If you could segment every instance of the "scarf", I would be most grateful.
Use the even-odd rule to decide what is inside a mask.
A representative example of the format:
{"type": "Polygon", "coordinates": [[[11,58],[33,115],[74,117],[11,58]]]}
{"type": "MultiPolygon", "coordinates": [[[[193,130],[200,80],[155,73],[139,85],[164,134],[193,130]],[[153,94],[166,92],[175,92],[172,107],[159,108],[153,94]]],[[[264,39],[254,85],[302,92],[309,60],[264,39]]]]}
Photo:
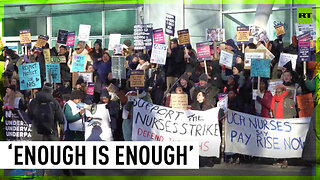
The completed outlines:
{"type": "Polygon", "coordinates": [[[275,97],[274,95],[271,103],[271,109],[274,116],[274,118],[278,119],[282,119],[283,117],[283,102],[284,98],[288,95],[288,91],[283,92],[280,96],[275,95],[275,97]],[[275,110],[275,104],[277,101],[277,106],[275,110]],[[275,113],[276,111],[276,115],[275,113]]]}

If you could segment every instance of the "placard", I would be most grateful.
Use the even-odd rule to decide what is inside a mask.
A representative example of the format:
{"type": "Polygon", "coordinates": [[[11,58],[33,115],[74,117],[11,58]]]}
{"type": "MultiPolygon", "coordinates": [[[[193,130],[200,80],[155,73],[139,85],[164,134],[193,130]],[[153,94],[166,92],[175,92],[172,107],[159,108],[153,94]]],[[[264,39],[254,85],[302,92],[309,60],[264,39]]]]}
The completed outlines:
{"type": "Polygon", "coordinates": [[[12,111],[10,110],[4,109],[4,115],[3,119],[4,121],[4,125],[5,137],[5,141],[32,141],[32,122],[25,120],[30,120],[28,119],[23,119],[23,118],[22,114],[26,112],[22,112],[19,110],[12,111]]]}
{"type": "Polygon", "coordinates": [[[297,105],[299,109],[299,117],[311,117],[314,109],[314,103],[312,93],[307,93],[309,94],[300,95],[296,96],[297,101],[297,105]]]}
{"type": "Polygon", "coordinates": [[[285,34],[285,30],[283,24],[279,24],[281,25],[274,26],[276,32],[276,36],[278,37],[285,34]]]}
{"type": "Polygon", "coordinates": [[[130,73],[130,87],[136,89],[144,89],[145,85],[145,78],[144,71],[140,70],[132,70],[130,73]]]}
{"type": "Polygon", "coordinates": [[[76,83],[79,77],[82,76],[83,79],[85,83],[93,82],[93,73],[91,72],[73,72],[72,75],[72,87],[74,88],[76,87],[76,83]]]}
{"type": "Polygon", "coordinates": [[[214,108],[204,111],[183,110],[179,110],[153,104],[146,102],[141,99],[135,99],[133,106],[133,112],[132,141],[159,141],[163,142],[174,141],[199,141],[199,152],[200,156],[211,156],[220,157],[220,147],[221,139],[218,120],[218,114],[219,108],[214,108]]]}
{"type": "Polygon", "coordinates": [[[251,59],[265,59],[265,50],[257,49],[249,49],[245,50],[245,56],[244,65],[244,69],[251,69],[251,59]]]}
{"type": "Polygon", "coordinates": [[[68,32],[67,40],[66,44],[67,48],[73,48],[74,47],[75,39],[75,32],[68,32]]]}
{"type": "Polygon", "coordinates": [[[175,16],[167,13],[166,16],[165,32],[166,34],[170,36],[174,36],[175,30],[175,16]]]}
{"type": "Polygon", "coordinates": [[[163,30],[164,29],[161,28],[153,30],[153,40],[154,42],[152,43],[157,44],[165,44],[165,42],[163,30]]]}
{"type": "Polygon", "coordinates": [[[19,33],[20,31],[19,37],[21,46],[26,46],[31,45],[31,36],[30,29],[25,29],[27,30],[20,30],[19,33]]]}
{"type": "Polygon", "coordinates": [[[88,82],[87,85],[87,94],[90,95],[94,95],[94,83],[92,82],[88,82]]]}
{"type": "Polygon", "coordinates": [[[46,45],[49,38],[50,37],[45,35],[42,35],[38,36],[38,38],[34,46],[36,48],[34,49],[41,50],[42,50],[42,46],[43,47],[46,45]]]}
{"type": "Polygon", "coordinates": [[[188,104],[188,95],[186,94],[171,94],[170,101],[171,106],[174,110],[175,109],[187,110],[188,104]]]}
{"type": "Polygon", "coordinates": [[[297,35],[297,40],[302,41],[308,41],[312,40],[312,36],[311,36],[310,32],[308,32],[303,34],[302,34],[298,36],[297,35]]]}
{"type": "Polygon", "coordinates": [[[125,65],[126,57],[124,56],[112,56],[112,64],[111,68],[112,72],[112,76],[114,79],[118,79],[118,80],[122,79],[126,79],[126,70],[125,65]]]}
{"type": "Polygon", "coordinates": [[[209,62],[212,58],[210,48],[210,46],[208,42],[204,42],[200,43],[196,43],[197,55],[197,56],[198,61],[202,61],[209,60],[209,62]]]}
{"type": "Polygon", "coordinates": [[[296,26],[295,28],[296,32],[296,36],[299,36],[306,33],[310,33],[312,37],[313,40],[316,40],[316,23],[296,23],[295,26],[296,26]]]}
{"type": "Polygon", "coordinates": [[[276,85],[281,84],[283,84],[283,80],[279,79],[275,79],[273,80],[269,80],[268,85],[268,92],[269,90],[274,97],[276,90],[275,89],[276,85]]]}
{"type": "Polygon", "coordinates": [[[190,46],[190,41],[189,30],[187,29],[183,29],[185,30],[181,30],[177,31],[178,35],[178,37],[179,45],[180,45],[184,47],[188,46],[189,44],[190,46]]]}
{"type": "Polygon", "coordinates": [[[166,61],[167,53],[168,46],[165,44],[153,44],[152,52],[151,55],[150,62],[153,63],[164,65],[165,65],[166,61]]]}
{"type": "Polygon", "coordinates": [[[223,109],[225,113],[227,112],[228,108],[228,94],[225,95],[225,96],[220,99],[217,103],[217,107],[223,109]]]}
{"type": "Polygon", "coordinates": [[[68,32],[69,31],[60,29],[58,30],[57,43],[65,45],[67,42],[68,32]]]}
{"type": "Polygon", "coordinates": [[[252,59],[251,62],[251,67],[250,76],[253,77],[259,77],[270,78],[270,59],[252,59]]]}
{"type": "Polygon", "coordinates": [[[109,39],[109,41],[108,50],[112,50],[112,51],[114,50],[116,45],[119,44],[120,44],[121,34],[110,34],[109,39]]]}
{"type": "Polygon", "coordinates": [[[268,59],[272,60],[276,57],[262,44],[261,44],[256,48],[258,49],[265,50],[266,55],[266,59],[268,59]]]}
{"type": "Polygon", "coordinates": [[[309,61],[311,60],[311,56],[310,41],[305,41],[299,40],[298,43],[298,58],[299,62],[304,61],[309,61]]]}
{"type": "Polygon", "coordinates": [[[45,62],[46,64],[50,64],[51,62],[51,60],[50,49],[43,49],[43,51],[45,62]]]}
{"type": "Polygon", "coordinates": [[[237,32],[236,39],[237,43],[245,44],[249,43],[250,35],[250,33],[249,26],[238,26],[237,28],[237,32]]]}
{"type": "Polygon", "coordinates": [[[278,69],[280,69],[290,61],[291,61],[292,65],[293,72],[294,71],[295,71],[297,59],[298,57],[299,56],[295,54],[281,53],[280,56],[278,65],[278,69]]]}
{"type": "Polygon", "coordinates": [[[91,28],[91,25],[80,24],[79,27],[78,37],[79,41],[89,41],[90,32],[91,28]]]}
{"type": "Polygon", "coordinates": [[[153,39],[152,41],[153,35],[153,29],[152,24],[136,24],[138,25],[134,25],[134,49],[137,50],[151,49],[152,47],[153,39]]]}
{"type": "Polygon", "coordinates": [[[305,140],[309,125],[310,118],[301,118],[279,119],[266,118],[238,112],[229,109],[225,122],[225,137],[226,141],[225,146],[225,152],[238,153],[252,156],[270,158],[301,158],[305,140]]]}
{"type": "Polygon", "coordinates": [[[50,73],[52,78],[52,83],[61,83],[60,65],[61,64],[46,64],[46,80],[48,81],[50,79],[49,75],[49,71],[50,69],[50,73]]]}
{"type": "Polygon", "coordinates": [[[216,41],[225,42],[225,29],[218,28],[216,29],[211,29],[207,28],[206,31],[206,41],[216,41]]]}
{"type": "Polygon", "coordinates": [[[221,65],[225,65],[228,69],[232,69],[233,61],[233,53],[222,50],[221,49],[219,64],[221,65]]]}
{"type": "Polygon", "coordinates": [[[41,84],[40,69],[39,62],[35,62],[37,63],[31,63],[25,64],[18,66],[18,70],[20,85],[20,90],[25,90],[30,89],[41,88],[41,84]]]}
{"type": "Polygon", "coordinates": [[[72,63],[72,67],[71,72],[84,72],[85,68],[85,62],[86,56],[82,55],[74,55],[73,58],[72,63]]]}
{"type": "Polygon", "coordinates": [[[50,58],[51,62],[51,64],[60,63],[66,63],[66,57],[64,56],[51,56],[51,60],[50,58]]]}

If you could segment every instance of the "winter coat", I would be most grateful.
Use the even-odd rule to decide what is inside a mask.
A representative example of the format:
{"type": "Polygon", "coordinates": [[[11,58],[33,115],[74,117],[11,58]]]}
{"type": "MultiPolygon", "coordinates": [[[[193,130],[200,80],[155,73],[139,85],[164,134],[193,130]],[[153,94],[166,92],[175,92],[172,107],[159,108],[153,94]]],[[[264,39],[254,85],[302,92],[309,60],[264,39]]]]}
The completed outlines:
{"type": "Polygon", "coordinates": [[[119,118],[120,106],[119,102],[111,101],[109,101],[107,105],[106,103],[106,107],[109,111],[109,113],[111,120],[111,129],[114,130],[121,128],[117,122],[119,121],[119,118]]]}
{"type": "Polygon", "coordinates": [[[182,49],[178,47],[176,48],[171,49],[171,55],[167,57],[166,62],[165,68],[166,76],[167,77],[180,77],[185,71],[185,65],[184,54],[183,49],[182,49]]]}
{"type": "Polygon", "coordinates": [[[290,98],[292,95],[290,91],[285,91],[278,97],[277,95],[273,96],[272,102],[271,104],[271,108],[274,118],[279,119],[292,118],[296,117],[296,115],[295,102],[290,98]],[[278,106],[281,104],[282,104],[282,106],[278,106]]]}
{"type": "MultiPolygon", "coordinates": [[[[74,51],[72,54],[72,59],[74,55],[83,55],[85,56],[85,61],[84,68],[83,72],[87,71],[86,70],[87,65],[89,64],[93,64],[93,62],[89,54],[88,55],[88,51],[85,49],[79,54],[76,53],[78,52],[74,51]]],[[[71,70],[72,68],[72,62],[68,62],[70,63],[68,65],[71,70]]]]}
{"type": "Polygon", "coordinates": [[[84,124],[83,119],[79,112],[81,111],[76,108],[77,105],[71,100],[69,100],[64,106],[63,110],[65,119],[65,140],[70,141],[84,141],[84,124]]]}
{"type": "Polygon", "coordinates": [[[235,110],[233,111],[243,112],[244,108],[244,105],[242,101],[241,102],[241,97],[240,99],[238,94],[237,96],[232,99],[228,99],[228,109],[235,110]]]}
{"type": "Polygon", "coordinates": [[[261,98],[258,96],[257,95],[257,100],[261,105],[262,106],[261,111],[261,115],[260,115],[261,117],[270,118],[270,113],[269,113],[270,111],[272,99],[273,97],[270,91],[266,91],[263,96],[263,98],[261,98]]]}
{"type": "Polygon", "coordinates": [[[197,110],[204,111],[210,109],[214,107],[213,105],[206,101],[202,103],[200,103],[197,101],[196,101],[191,104],[192,110],[197,110]]]}
{"type": "Polygon", "coordinates": [[[154,80],[155,74],[154,72],[151,77],[152,78],[149,78],[147,82],[147,86],[151,96],[152,101],[154,104],[161,105],[162,103],[163,98],[165,89],[166,89],[166,85],[162,78],[157,75],[156,80],[154,80]]]}
{"type": "MultiPolygon", "coordinates": [[[[42,91],[41,91],[37,93],[35,98],[30,102],[29,106],[28,115],[31,120],[33,120],[32,127],[33,131],[32,132],[32,140],[37,141],[53,141],[58,140],[58,136],[57,126],[53,126],[53,133],[50,135],[46,135],[38,134],[37,131],[37,125],[36,118],[38,115],[38,108],[41,102],[42,103],[47,103],[52,102],[52,106],[54,114],[54,124],[58,124],[56,123],[63,124],[64,122],[63,113],[59,104],[57,100],[53,98],[53,97],[50,93],[46,93],[42,91]]],[[[60,126],[61,129],[64,126],[60,126]]]]}
{"type": "Polygon", "coordinates": [[[109,73],[110,71],[111,73],[111,68],[112,64],[110,59],[108,62],[104,62],[103,60],[99,61],[96,59],[94,59],[94,61],[93,66],[98,75],[98,78],[102,81],[100,82],[105,83],[107,79],[107,77],[109,73]]]}
{"type": "Polygon", "coordinates": [[[222,70],[221,66],[220,66],[218,61],[212,61],[211,64],[212,70],[210,75],[211,77],[210,81],[209,81],[212,85],[220,90],[223,88],[223,82],[221,76],[221,68],[222,70]]]}
{"type": "Polygon", "coordinates": [[[196,53],[193,49],[187,54],[191,57],[186,60],[186,65],[185,70],[188,71],[194,72],[196,64],[197,64],[197,58],[196,53]]]}

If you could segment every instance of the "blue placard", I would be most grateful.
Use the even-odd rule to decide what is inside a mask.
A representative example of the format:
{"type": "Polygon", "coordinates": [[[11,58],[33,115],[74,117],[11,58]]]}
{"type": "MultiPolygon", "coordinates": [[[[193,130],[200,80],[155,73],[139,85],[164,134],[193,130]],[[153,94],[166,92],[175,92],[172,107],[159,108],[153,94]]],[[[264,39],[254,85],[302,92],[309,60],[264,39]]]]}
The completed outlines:
{"type": "Polygon", "coordinates": [[[268,59],[251,59],[251,72],[250,76],[253,77],[260,77],[269,78],[270,76],[270,60],[268,59]]]}
{"type": "Polygon", "coordinates": [[[74,55],[73,57],[72,68],[72,72],[84,72],[85,61],[86,57],[83,55],[74,55]]]}
{"type": "Polygon", "coordinates": [[[46,64],[46,78],[48,82],[50,78],[49,77],[49,71],[50,69],[50,73],[52,77],[52,82],[55,83],[61,83],[60,67],[60,64],[46,64]]]}
{"type": "Polygon", "coordinates": [[[20,90],[24,90],[37,88],[41,88],[41,83],[40,70],[39,63],[37,62],[35,63],[24,64],[19,66],[18,65],[18,70],[20,85],[20,90]]]}

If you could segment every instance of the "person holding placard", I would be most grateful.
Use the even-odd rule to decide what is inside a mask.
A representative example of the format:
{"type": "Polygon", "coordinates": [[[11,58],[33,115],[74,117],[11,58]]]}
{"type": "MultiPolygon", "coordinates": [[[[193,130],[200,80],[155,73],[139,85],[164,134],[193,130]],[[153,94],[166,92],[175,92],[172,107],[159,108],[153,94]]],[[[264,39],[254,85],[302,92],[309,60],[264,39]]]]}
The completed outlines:
{"type": "MultiPolygon", "coordinates": [[[[88,55],[88,51],[85,49],[86,45],[84,41],[79,41],[75,49],[75,52],[73,52],[72,57],[72,58],[76,55],[81,55],[85,56],[85,61],[83,69],[82,73],[83,72],[85,72],[87,64],[93,64],[93,62],[89,54],[88,55]]],[[[69,60],[69,64],[68,64],[70,69],[72,69],[72,61],[74,60],[70,59],[69,60]]]]}
{"type": "Polygon", "coordinates": [[[287,89],[284,85],[280,84],[279,84],[274,88],[276,89],[276,93],[272,100],[271,105],[271,107],[273,118],[279,119],[292,118],[296,117],[296,115],[295,102],[290,98],[291,96],[290,91],[287,91],[287,89]]]}
{"type": "Polygon", "coordinates": [[[261,79],[260,86],[260,91],[257,92],[257,96],[255,102],[255,111],[257,116],[265,117],[266,118],[270,118],[270,112],[272,99],[273,97],[270,91],[268,91],[268,83],[266,79],[261,79]]]}
{"type": "MultiPolygon", "coordinates": [[[[232,39],[228,39],[225,44],[225,49],[228,51],[232,51],[234,53],[233,56],[233,60],[232,64],[233,66],[236,62],[236,60],[238,53],[241,51],[238,51],[238,48],[235,43],[232,39]]],[[[226,71],[226,75],[230,75],[232,74],[231,70],[227,69],[226,71]]]]}
{"type": "MultiPolygon", "coordinates": [[[[245,78],[243,74],[243,68],[241,64],[235,64],[232,68],[232,75],[237,78],[237,83],[239,86],[239,88],[242,88],[244,86],[245,82],[245,78]]],[[[227,81],[228,81],[228,76],[224,75],[226,74],[226,71],[222,71],[221,74],[221,76],[222,80],[227,81]]]]}
{"type": "Polygon", "coordinates": [[[196,53],[194,49],[193,50],[191,45],[187,45],[187,50],[184,54],[184,58],[186,63],[186,71],[194,70],[194,69],[196,66],[197,62],[197,58],[196,53]]]}

